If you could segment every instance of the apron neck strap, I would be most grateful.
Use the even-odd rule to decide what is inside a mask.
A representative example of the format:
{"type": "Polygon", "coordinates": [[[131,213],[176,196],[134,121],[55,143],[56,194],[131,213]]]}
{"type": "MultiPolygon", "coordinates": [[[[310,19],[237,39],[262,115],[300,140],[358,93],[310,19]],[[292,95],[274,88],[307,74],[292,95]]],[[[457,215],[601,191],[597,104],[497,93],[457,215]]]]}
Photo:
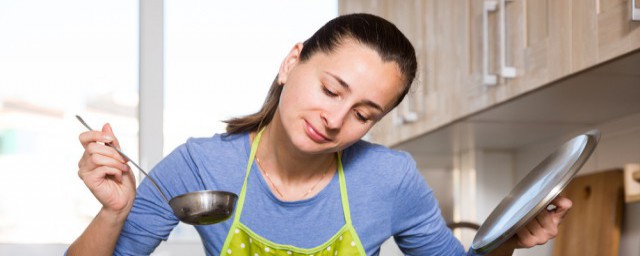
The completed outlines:
{"type": "Polygon", "coordinates": [[[245,199],[247,183],[249,175],[257,150],[262,134],[266,128],[263,127],[257,134],[254,139],[252,143],[250,154],[248,162],[245,176],[242,188],[240,193],[238,203],[237,201],[237,206],[234,217],[234,222],[238,222],[243,209],[245,199]]]}
{"type": "Polygon", "coordinates": [[[351,226],[352,224],[350,212],[349,203],[346,185],[346,181],[344,173],[344,171],[341,158],[342,154],[342,152],[337,152],[339,153],[336,153],[338,168],[339,179],[340,183],[341,199],[345,221],[347,225],[351,226]]]}

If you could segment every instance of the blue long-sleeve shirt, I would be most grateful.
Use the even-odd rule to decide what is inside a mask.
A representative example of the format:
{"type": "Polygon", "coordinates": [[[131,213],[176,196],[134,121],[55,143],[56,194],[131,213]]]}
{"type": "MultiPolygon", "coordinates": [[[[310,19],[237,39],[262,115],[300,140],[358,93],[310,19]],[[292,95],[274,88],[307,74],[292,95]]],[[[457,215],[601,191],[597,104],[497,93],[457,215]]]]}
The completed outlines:
{"type": "MultiPolygon", "coordinates": [[[[381,244],[392,235],[401,250],[408,255],[466,255],[463,247],[446,226],[433,193],[417,170],[415,163],[409,154],[366,142],[359,141],[344,151],[342,157],[353,224],[362,242],[367,255],[378,255],[381,244]]],[[[339,183],[337,173],[328,185],[314,197],[302,201],[284,202],[274,196],[258,168],[257,164],[253,164],[248,183],[246,199],[241,221],[256,233],[276,243],[293,245],[297,247],[310,248],[320,245],[334,235],[345,224],[340,198],[339,183]]],[[[242,186],[250,151],[250,143],[248,133],[234,135],[216,135],[211,138],[190,139],[171,153],[152,169],[151,174],[169,197],[200,190],[224,190],[239,194],[242,186]]],[[[162,240],[166,240],[178,221],[167,204],[152,184],[146,179],[140,183],[133,207],[124,226],[116,246],[116,255],[149,255],[162,240]]],[[[222,248],[233,218],[218,224],[195,227],[208,251],[218,254],[222,248]]]]}

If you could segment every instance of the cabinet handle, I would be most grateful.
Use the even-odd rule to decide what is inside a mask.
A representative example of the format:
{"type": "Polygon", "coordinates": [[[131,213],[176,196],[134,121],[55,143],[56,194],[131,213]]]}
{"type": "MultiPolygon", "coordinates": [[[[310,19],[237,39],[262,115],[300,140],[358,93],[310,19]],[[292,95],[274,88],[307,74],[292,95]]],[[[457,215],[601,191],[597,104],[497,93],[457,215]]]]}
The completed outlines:
{"type": "Polygon", "coordinates": [[[500,33],[499,37],[500,41],[499,46],[500,44],[500,75],[505,78],[514,78],[516,75],[516,68],[511,66],[507,66],[506,61],[506,11],[505,4],[506,0],[500,0],[499,17],[499,25],[500,33]]]}
{"type": "Polygon", "coordinates": [[[636,0],[632,0],[631,2],[632,20],[635,21],[640,21],[640,7],[636,7],[636,0]]]}
{"type": "Polygon", "coordinates": [[[489,73],[489,37],[488,18],[489,12],[495,11],[497,7],[497,2],[493,0],[490,1],[485,1],[484,4],[482,17],[483,33],[483,58],[482,56],[483,64],[482,68],[483,76],[483,85],[497,85],[497,76],[489,73]]]}

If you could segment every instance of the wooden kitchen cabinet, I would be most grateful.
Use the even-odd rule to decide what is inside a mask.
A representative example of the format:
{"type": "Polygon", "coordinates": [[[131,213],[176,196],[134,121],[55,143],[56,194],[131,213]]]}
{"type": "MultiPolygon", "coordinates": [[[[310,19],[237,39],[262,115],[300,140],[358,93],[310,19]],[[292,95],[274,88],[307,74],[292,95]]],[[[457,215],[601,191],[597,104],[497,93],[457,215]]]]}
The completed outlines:
{"type": "Polygon", "coordinates": [[[417,0],[403,1],[381,0],[342,0],[339,5],[340,13],[367,12],[382,16],[394,22],[412,42],[416,49],[419,65],[418,75],[412,91],[401,105],[377,125],[371,133],[371,140],[380,143],[391,146],[416,137],[528,92],[548,85],[570,75],[640,48],[640,22],[632,22],[630,16],[630,2],[623,0],[506,0],[502,9],[501,0],[417,0]],[[501,51],[501,37],[500,14],[504,10],[504,51],[501,51]],[[512,67],[512,74],[501,74],[500,59],[503,55],[506,67],[512,67]],[[496,74],[495,85],[486,85],[484,73],[496,74]],[[489,64],[483,68],[485,55],[489,64]],[[484,50],[485,34],[488,41],[484,50]],[[486,11],[486,24],[483,18],[486,11]]]}
{"type": "MultiPolygon", "coordinates": [[[[515,68],[515,76],[510,78],[498,77],[496,86],[483,85],[482,77],[483,35],[482,18],[485,5],[493,1],[485,0],[469,0],[470,22],[469,46],[470,50],[469,61],[470,72],[461,96],[460,116],[468,115],[546,85],[575,73],[597,65],[640,48],[640,22],[631,22],[631,7],[629,1],[619,0],[509,0],[505,1],[505,23],[506,47],[505,54],[506,64],[515,68]]],[[[498,41],[501,31],[497,25],[500,7],[488,14],[489,22],[488,37],[495,40],[490,40],[489,48],[490,68],[491,73],[499,73],[500,69],[497,61],[501,56],[498,41]]],[[[492,2],[501,3],[496,0],[492,2]]]]}
{"type": "Polygon", "coordinates": [[[468,1],[469,14],[469,37],[467,41],[469,49],[469,53],[467,62],[469,69],[466,81],[461,89],[460,115],[468,115],[549,83],[571,73],[572,48],[571,27],[571,1],[537,0],[518,0],[504,1],[504,5],[500,5],[501,0],[489,1],[481,1],[468,1]],[[489,58],[488,65],[489,74],[496,77],[496,81],[493,85],[485,83],[483,58],[489,58]],[[500,28],[500,12],[504,12],[504,29],[500,28]],[[488,51],[483,50],[485,32],[488,39],[488,51]],[[512,74],[506,75],[502,71],[505,67],[513,69],[512,74]],[[505,43],[500,45],[500,36],[504,31],[505,43]],[[500,58],[504,58],[504,68],[500,64],[500,58]],[[483,21],[484,14],[488,17],[487,21],[483,21]],[[483,28],[484,24],[488,24],[487,29],[483,28]],[[490,8],[491,3],[496,7],[490,8]],[[500,51],[503,46],[504,50],[500,51]]]}
{"type": "MultiPolygon", "coordinates": [[[[469,0],[470,20],[469,46],[470,50],[469,61],[470,73],[461,95],[460,116],[469,115],[538,88],[549,85],[562,78],[613,59],[640,48],[640,22],[631,21],[631,6],[628,0],[509,0],[505,1],[505,26],[506,44],[505,57],[507,66],[512,66],[516,71],[514,77],[506,78],[499,75],[495,86],[483,85],[482,72],[483,40],[482,17],[485,5],[490,2],[500,3],[500,0],[469,0]]],[[[488,37],[495,40],[490,40],[489,48],[490,68],[491,73],[500,73],[500,68],[497,61],[501,56],[498,41],[501,31],[497,25],[500,7],[488,14],[489,22],[488,37]]]]}

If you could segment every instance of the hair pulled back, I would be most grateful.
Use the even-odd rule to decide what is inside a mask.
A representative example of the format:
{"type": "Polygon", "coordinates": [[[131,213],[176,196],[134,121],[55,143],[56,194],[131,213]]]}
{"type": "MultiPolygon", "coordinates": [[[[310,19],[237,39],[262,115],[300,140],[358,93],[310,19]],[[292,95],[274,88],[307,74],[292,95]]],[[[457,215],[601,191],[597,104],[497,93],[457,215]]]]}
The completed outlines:
{"type": "MultiPolygon", "coordinates": [[[[300,57],[300,63],[308,60],[315,54],[320,52],[329,54],[341,44],[347,40],[353,40],[372,49],[378,53],[382,60],[386,62],[391,61],[397,64],[403,77],[403,88],[400,94],[392,106],[397,106],[405,97],[415,77],[417,66],[415,51],[410,42],[394,24],[380,17],[370,14],[358,13],[340,16],[329,21],[304,42],[300,57]]],[[[277,109],[283,87],[278,82],[277,76],[273,81],[264,104],[258,112],[243,117],[235,118],[226,121],[228,134],[233,134],[256,131],[270,123],[277,109]]]]}

